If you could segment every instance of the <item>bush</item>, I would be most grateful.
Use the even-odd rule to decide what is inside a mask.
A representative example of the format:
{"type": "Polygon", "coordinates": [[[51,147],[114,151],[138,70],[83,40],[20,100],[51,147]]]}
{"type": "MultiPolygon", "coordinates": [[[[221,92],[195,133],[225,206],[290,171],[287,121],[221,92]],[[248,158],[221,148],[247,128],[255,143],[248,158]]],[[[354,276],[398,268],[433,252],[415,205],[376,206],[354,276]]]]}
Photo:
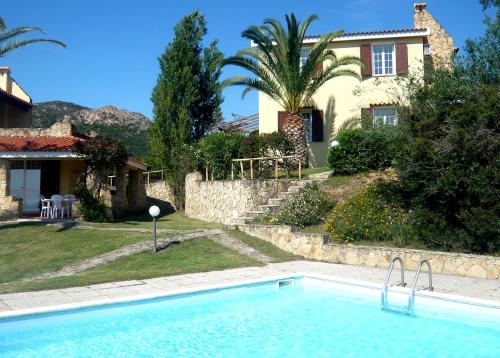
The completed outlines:
{"type": "Polygon", "coordinates": [[[218,132],[205,137],[199,142],[198,149],[198,158],[200,167],[204,167],[208,165],[209,172],[212,174],[214,179],[221,180],[230,178],[231,174],[231,160],[240,157],[240,148],[242,143],[245,138],[244,134],[237,132],[218,132]]]}
{"type": "Polygon", "coordinates": [[[324,221],[329,213],[335,205],[335,201],[326,195],[320,189],[318,184],[307,184],[293,195],[289,202],[284,205],[277,214],[272,217],[270,221],[273,223],[278,224],[290,225],[303,228],[303,227],[320,223],[324,221]]]}
{"type": "Polygon", "coordinates": [[[404,246],[414,237],[407,212],[394,202],[398,201],[393,196],[386,184],[378,183],[367,188],[347,201],[336,206],[333,211],[327,222],[327,230],[332,234],[332,239],[339,242],[348,243],[359,241],[390,241],[399,246],[404,246]]]}
{"type": "Polygon", "coordinates": [[[398,126],[384,126],[380,127],[365,129],[364,128],[346,129],[340,131],[336,138],[340,145],[330,148],[328,156],[328,162],[330,167],[335,175],[348,175],[371,170],[382,170],[392,165],[398,152],[398,147],[402,140],[402,133],[398,126]]]}
{"type": "Polygon", "coordinates": [[[85,185],[80,184],[75,187],[73,192],[75,196],[79,198],[80,202],[80,212],[85,221],[92,222],[107,222],[108,218],[106,213],[106,209],[105,205],[103,201],[100,197],[94,197],[89,190],[85,185]]]}

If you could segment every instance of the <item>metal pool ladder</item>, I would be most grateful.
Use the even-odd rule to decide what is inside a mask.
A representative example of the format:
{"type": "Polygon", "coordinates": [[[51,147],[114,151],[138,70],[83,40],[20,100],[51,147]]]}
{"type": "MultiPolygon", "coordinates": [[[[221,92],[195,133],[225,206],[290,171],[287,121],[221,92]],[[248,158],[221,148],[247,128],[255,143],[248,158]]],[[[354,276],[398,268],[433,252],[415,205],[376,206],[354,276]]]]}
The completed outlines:
{"type": "Polygon", "coordinates": [[[406,284],[404,280],[404,264],[403,260],[399,257],[395,257],[395,258],[391,260],[391,263],[387,274],[384,283],[381,295],[381,305],[382,309],[386,309],[387,307],[387,301],[388,283],[395,264],[398,261],[400,264],[400,272],[401,278],[400,283],[395,286],[401,286],[405,288],[406,284]]]}
{"type": "Polygon", "coordinates": [[[426,290],[433,291],[432,280],[432,271],[431,266],[428,260],[420,260],[418,268],[413,282],[410,294],[409,294],[407,311],[409,315],[413,312],[414,306],[415,295],[416,287],[417,282],[422,269],[423,265],[426,264],[428,269],[428,283],[429,281],[428,287],[427,287],[422,290],[426,290]]]}
{"type": "MultiPolygon", "coordinates": [[[[423,266],[425,264],[428,269],[428,275],[429,283],[428,287],[424,288],[423,290],[433,291],[432,280],[432,271],[430,263],[428,260],[420,260],[412,285],[408,298],[408,302],[406,310],[402,309],[389,309],[391,310],[399,312],[403,312],[407,314],[411,314],[413,312],[414,306],[416,287],[417,282],[423,266]]],[[[400,286],[404,287],[407,285],[404,281],[404,264],[403,260],[399,257],[395,257],[391,262],[388,272],[385,279],[381,295],[381,307],[384,311],[388,309],[387,303],[388,283],[396,262],[400,262],[400,268],[401,278],[400,282],[395,286],[400,286]]]]}

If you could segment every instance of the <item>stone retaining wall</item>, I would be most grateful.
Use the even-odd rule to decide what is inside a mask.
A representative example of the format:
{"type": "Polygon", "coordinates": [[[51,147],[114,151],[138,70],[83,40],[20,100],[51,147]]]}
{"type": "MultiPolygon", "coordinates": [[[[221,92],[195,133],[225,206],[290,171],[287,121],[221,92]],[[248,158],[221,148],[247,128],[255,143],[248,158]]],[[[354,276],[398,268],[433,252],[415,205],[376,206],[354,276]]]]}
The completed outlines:
{"type": "Polygon", "coordinates": [[[235,222],[247,212],[253,210],[259,205],[263,205],[267,204],[269,198],[277,196],[279,192],[286,191],[292,182],[285,180],[261,180],[203,181],[201,173],[191,173],[186,176],[186,187],[185,214],[189,217],[217,223],[231,224],[235,222]]]}
{"type": "Polygon", "coordinates": [[[162,181],[152,182],[148,184],[145,184],[145,188],[148,199],[150,203],[158,205],[159,207],[166,206],[170,206],[173,210],[177,210],[174,204],[175,202],[173,191],[166,183],[165,181],[161,180],[162,181]]]}
{"type": "Polygon", "coordinates": [[[239,225],[239,229],[247,234],[269,242],[286,251],[311,259],[336,263],[388,268],[390,260],[397,255],[404,260],[406,268],[415,271],[421,259],[426,259],[430,261],[434,273],[493,279],[500,279],[500,257],[454,253],[398,248],[349,245],[330,243],[327,235],[313,234],[307,234],[299,232],[288,226],[264,225],[239,225]]]}

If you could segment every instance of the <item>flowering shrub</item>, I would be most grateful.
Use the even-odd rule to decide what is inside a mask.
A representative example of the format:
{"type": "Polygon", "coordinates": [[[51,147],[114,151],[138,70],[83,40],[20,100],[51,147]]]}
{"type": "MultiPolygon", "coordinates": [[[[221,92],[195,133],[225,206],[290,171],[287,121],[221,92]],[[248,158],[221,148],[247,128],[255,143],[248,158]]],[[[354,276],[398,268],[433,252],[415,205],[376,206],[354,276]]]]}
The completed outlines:
{"type": "Polygon", "coordinates": [[[317,224],[324,221],[332,209],[335,205],[335,201],[321,191],[318,184],[314,183],[315,184],[307,184],[296,193],[292,197],[280,210],[280,211],[270,218],[269,222],[276,224],[282,224],[300,227],[317,224]]]}
{"type": "Polygon", "coordinates": [[[412,230],[409,224],[409,216],[405,210],[388,199],[388,190],[382,183],[378,183],[367,188],[346,202],[336,206],[327,222],[327,229],[331,234],[333,240],[346,243],[364,240],[365,241],[390,241],[399,246],[404,246],[413,236],[412,230]]]}

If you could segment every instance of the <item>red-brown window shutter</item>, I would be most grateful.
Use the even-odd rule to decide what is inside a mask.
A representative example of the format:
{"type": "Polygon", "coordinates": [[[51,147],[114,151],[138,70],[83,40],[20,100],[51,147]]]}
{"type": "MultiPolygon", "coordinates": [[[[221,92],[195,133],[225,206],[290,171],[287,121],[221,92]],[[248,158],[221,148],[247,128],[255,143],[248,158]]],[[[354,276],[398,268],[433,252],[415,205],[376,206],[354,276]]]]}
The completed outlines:
{"type": "Polygon", "coordinates": [[[405,43],[397,43],[396,46],[396,72],[398,75],[401,74],[406,74],[408,71],[408,53],[407,44],[405,43]]]}
{"type": "Polygon", "coordinates": [[[371,108],[369,107],[365,107],[367,108],[361,108],[361,118],[362,120],[369,119],[373,119],[373,112],[371,108]]]}
{"type": "Polygon", "coordinates": [[[323,132],[324,114],[323,110],[312,110],[312,141],[315,142],[322,142],[323,140],[323,132]]]}
{"type": "Polygon", "coordinates": [[[279,132],[283,131],[283,127],[285,120],[286,112],[284,111],[278,111],[278,130],[279,132]]]}
{"type": "Polygon", "coordinates": [[[364,67],[362,67],[361,72],[361,73],[363,77],[367,77],[372,76],[372,73],[371,44],[361,44],[360,49],[360,57],[363,62],[364,62],[364,67]]]}

